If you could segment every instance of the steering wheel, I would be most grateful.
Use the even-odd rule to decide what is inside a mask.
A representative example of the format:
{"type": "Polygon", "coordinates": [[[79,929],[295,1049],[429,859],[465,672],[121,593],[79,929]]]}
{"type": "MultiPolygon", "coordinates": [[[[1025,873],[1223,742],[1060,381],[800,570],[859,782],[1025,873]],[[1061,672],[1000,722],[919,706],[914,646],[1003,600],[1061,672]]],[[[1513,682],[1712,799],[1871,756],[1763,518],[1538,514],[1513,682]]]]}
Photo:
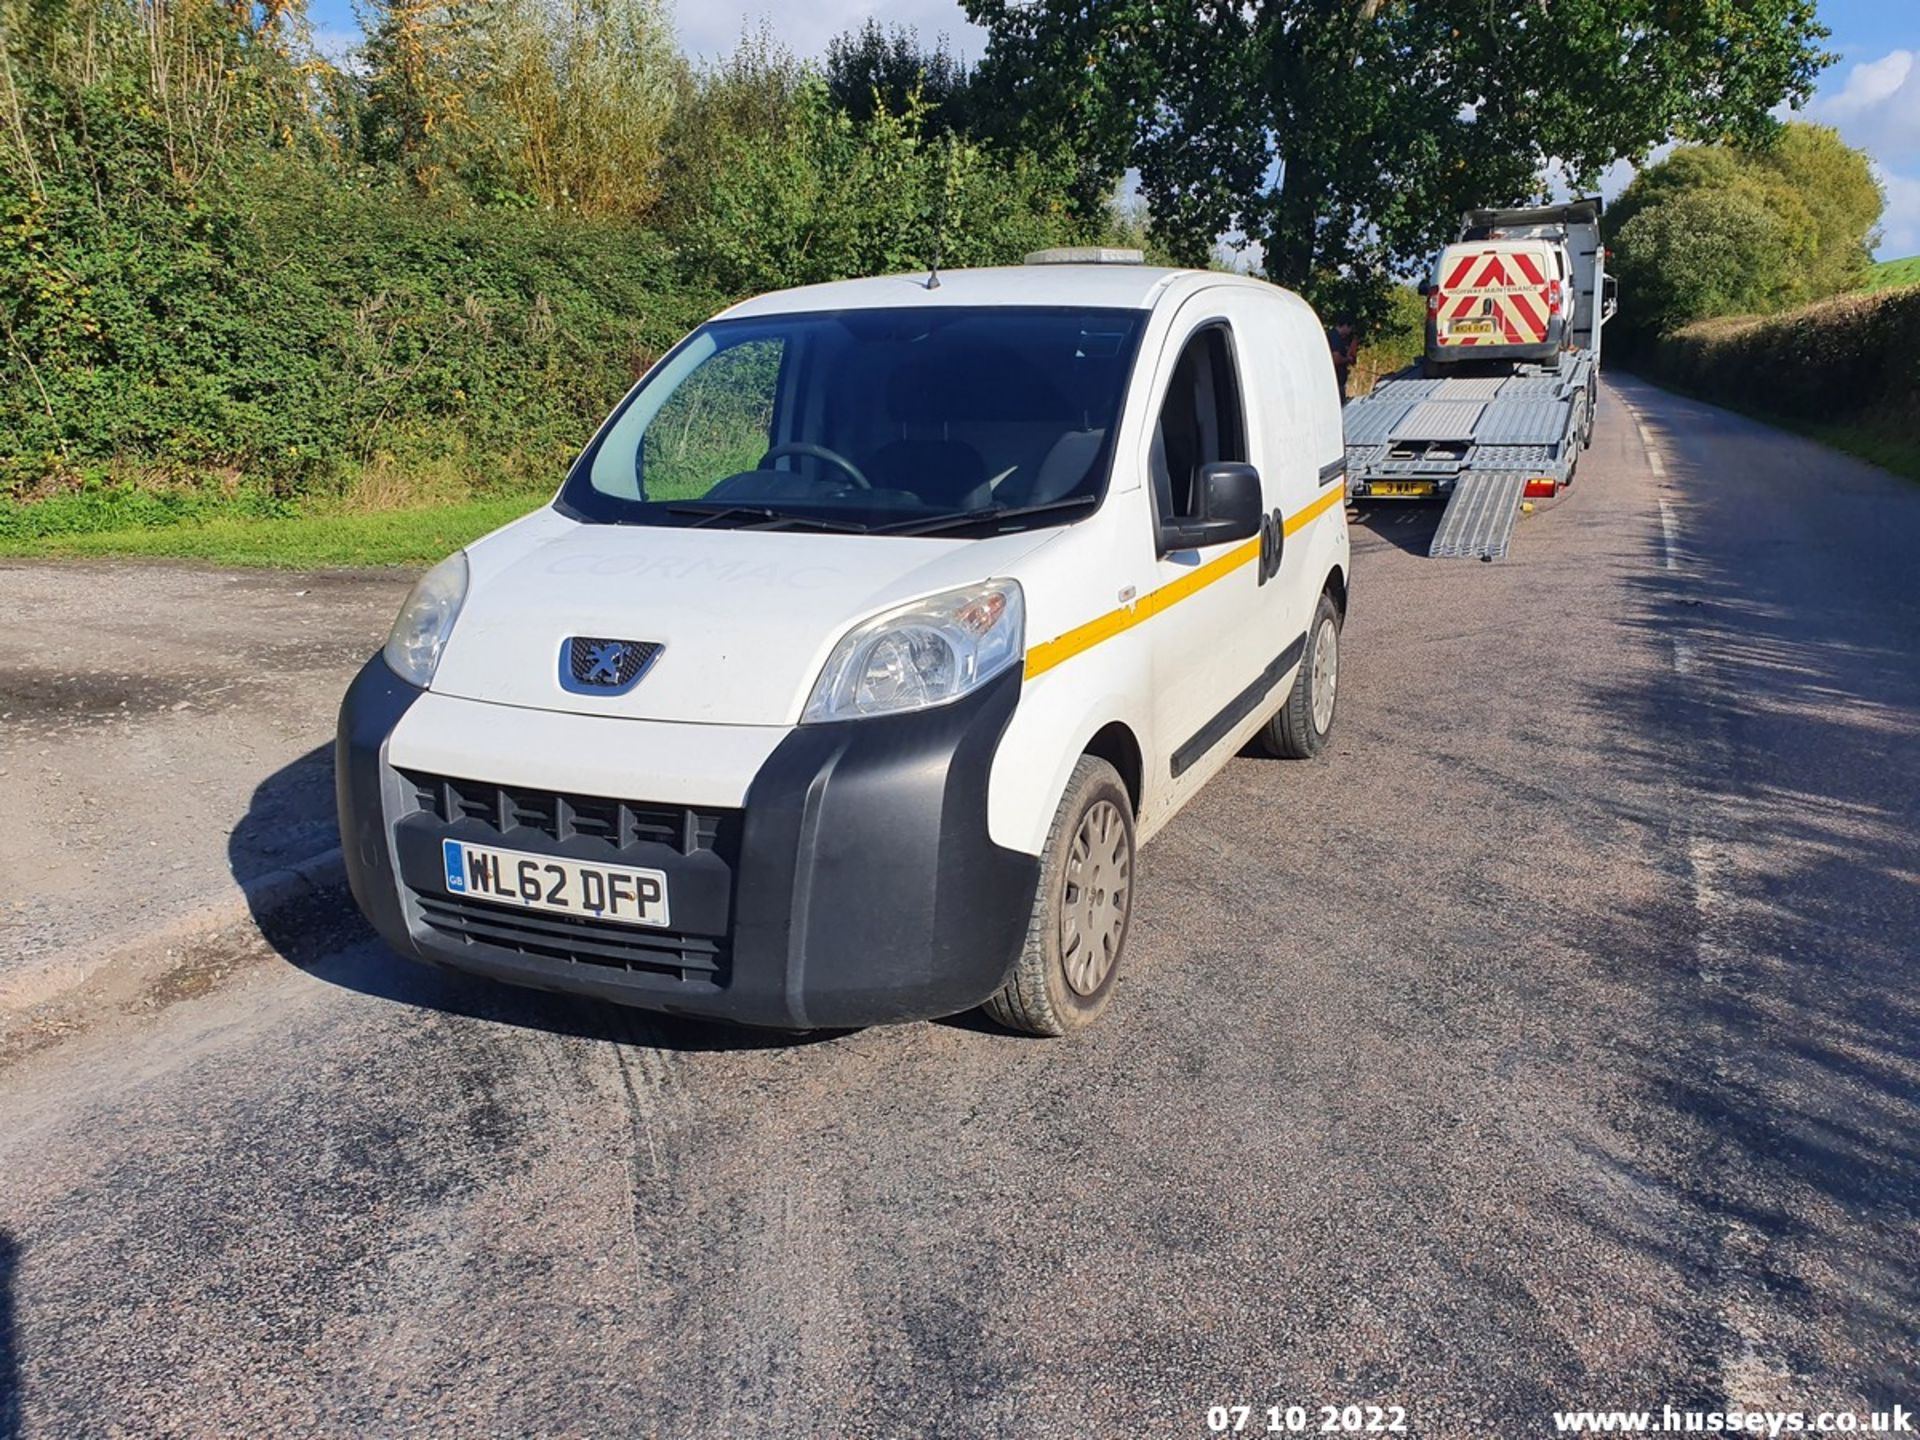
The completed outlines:
{"type": "Polygon", "coordinates": [[[838,468],[859,488],[872,490],[872,483],[853,462],[834,450],[824,446],[807,442],[790,442],[777,445],[767,450],[758,463],[758,469],[768,469],[772,461],[787,455],[806,456],[821,460],[838,468]]]}

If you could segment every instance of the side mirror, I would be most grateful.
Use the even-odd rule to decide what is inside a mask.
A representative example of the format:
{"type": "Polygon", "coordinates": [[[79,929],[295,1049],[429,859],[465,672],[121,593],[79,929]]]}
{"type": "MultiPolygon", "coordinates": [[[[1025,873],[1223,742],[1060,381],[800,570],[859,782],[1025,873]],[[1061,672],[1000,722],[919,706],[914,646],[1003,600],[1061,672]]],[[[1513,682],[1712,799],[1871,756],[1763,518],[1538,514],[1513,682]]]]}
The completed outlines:
{"type": "Polygon", "coordinates": [[[1610,274],[1603,277],[1602,288],[1603,292],[1601,318],[1603,322],[1612,318],[1618,311],[1618,279],[1610,274]]]}
{"type": "Polygon", "coordinates": [[[1418,282],[1417,293],[1423,298],[1429,297],[1433,290],[1433,284],[1430,278],[1423,278],[1418,282]]]}
{"type": "Polygon", "coordinates": [[[1260,476],[1254,466],[1241,462],[1216,462],[1200,466],[1193,477],[1197,514],[1173,518],[1161,527],[1159,554],[1164,554],[1251,538],[1259,534],[1265,508],[1260,476]]]}

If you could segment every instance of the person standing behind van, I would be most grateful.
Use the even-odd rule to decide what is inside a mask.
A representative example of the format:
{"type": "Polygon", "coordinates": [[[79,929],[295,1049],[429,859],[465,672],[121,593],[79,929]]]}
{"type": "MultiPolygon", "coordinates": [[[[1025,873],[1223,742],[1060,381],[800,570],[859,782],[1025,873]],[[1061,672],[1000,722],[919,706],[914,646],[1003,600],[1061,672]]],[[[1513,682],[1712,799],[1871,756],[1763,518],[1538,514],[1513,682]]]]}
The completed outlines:
{"type": "Polygon", "coordinates": [[[1342,319],[1328,328],[1326,333],[1335,368],[1338,390],[1342,403],[1346,401],[1348,393],[1348,379],[1351,368],[1357,356],[1358,344],[1357,334],[1352,321],[1342,319]]]}

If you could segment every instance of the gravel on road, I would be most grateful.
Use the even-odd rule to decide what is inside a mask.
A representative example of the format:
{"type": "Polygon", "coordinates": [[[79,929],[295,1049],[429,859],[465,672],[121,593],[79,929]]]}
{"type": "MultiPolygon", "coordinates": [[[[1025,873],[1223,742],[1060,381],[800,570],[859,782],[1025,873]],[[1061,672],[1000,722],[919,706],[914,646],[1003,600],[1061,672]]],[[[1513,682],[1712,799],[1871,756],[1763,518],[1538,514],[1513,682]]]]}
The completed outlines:
{"type": "MultiPolygon", "coordinates": [[[[1915,669],[1920,492],[1815,445],[1617,380],[1573,492],[1524,521],[1505,564],[1429,562],[1430,511],[1361,513],[1337,744],[1317,763],[1240,756],[1144,851],[1137,920],[1116,999],[1099,1028],[1061,1043],[1003,1035],[976,1018],[794,1039],[701,1026],[495,986],[402,963],[324,897],[203,959],[207,972],[0,1072],[0,1375],[25,1433],[773,1436],[1204,1436],[1209,1405],[1403,1405],[1419,1437],[1536,1436],[1566,1407],[1920,1408],[1920,844],[1920,676],[1915,669]]],[[[211,832],[284,786],[276,830],[316,838],[326,823],[308,745],[327,663],[342,677],[399,596],[370,588],[310,631],[307,698],[276,700],[249,774],[199,813],[211,832]]],[[[115,569],[94,587],[187,584],[115,569]]],[[[283,576],[241,607],[292,606],[283,576]]]]}

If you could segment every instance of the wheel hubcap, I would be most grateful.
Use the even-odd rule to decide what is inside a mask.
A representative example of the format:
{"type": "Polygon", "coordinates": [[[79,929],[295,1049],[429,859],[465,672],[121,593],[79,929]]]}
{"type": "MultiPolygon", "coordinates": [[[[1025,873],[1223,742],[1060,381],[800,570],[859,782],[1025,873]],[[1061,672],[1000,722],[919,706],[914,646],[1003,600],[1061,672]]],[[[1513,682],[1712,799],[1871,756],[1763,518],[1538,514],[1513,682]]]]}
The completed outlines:
{"type": "Polygon", "coordinates": [[[1330,728],[1334,714],[1338,676],[1338,630],[1329,616],[1322,619],[1316,638],[1312,671],[1312,719],[1316,732],[1323,734],[1330,728]]]}
{"type": "Polygon", "coordinates": [[[1088,809],[1077,828],[1067,858],[1059,934],[1061,956],[1068,985],[1079,995],[1092,995],[1104,983],[1117,961],[1130,907],[1132,854],[1124,818],[1112,801],[1100,800],[1088,809]]]}

